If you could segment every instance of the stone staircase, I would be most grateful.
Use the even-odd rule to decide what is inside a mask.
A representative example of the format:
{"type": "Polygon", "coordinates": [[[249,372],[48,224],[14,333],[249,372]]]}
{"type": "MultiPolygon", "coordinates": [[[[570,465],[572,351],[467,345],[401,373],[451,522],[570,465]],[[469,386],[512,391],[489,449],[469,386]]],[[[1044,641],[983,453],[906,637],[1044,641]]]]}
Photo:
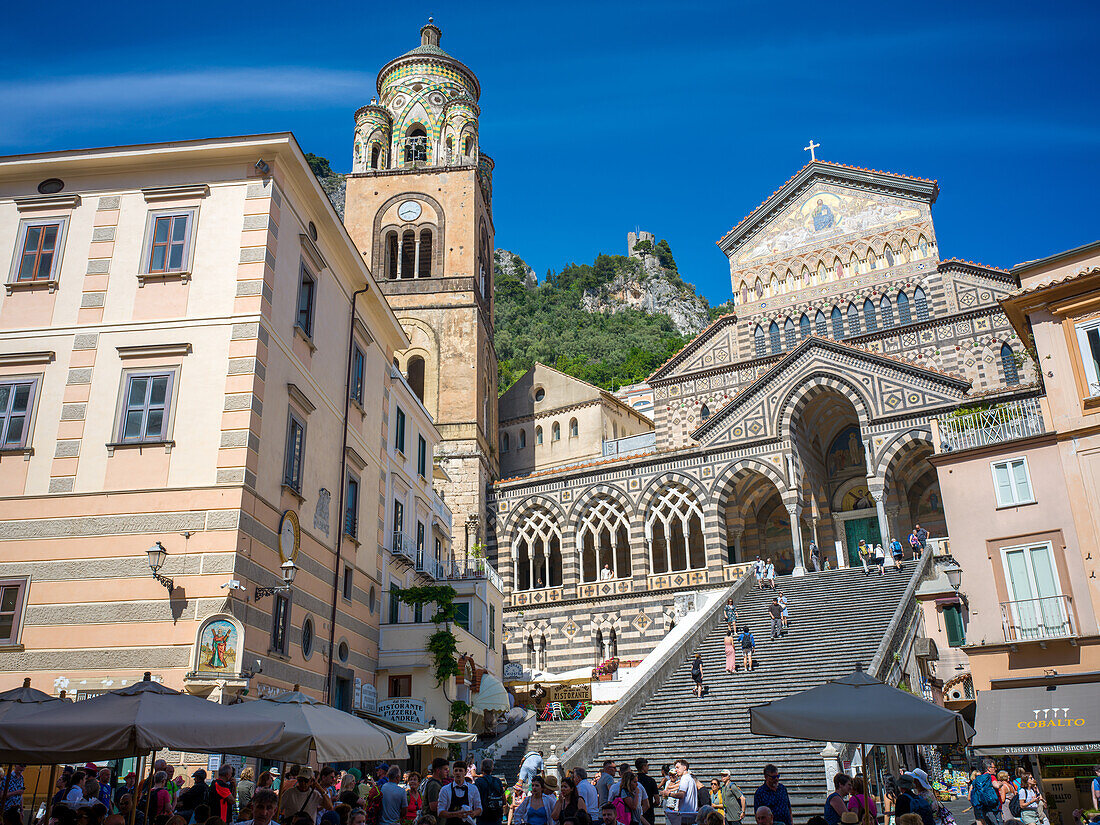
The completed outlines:
{"type": "Polygon", "coordinates": [[[510,782],[516,781],[523,758],[530,750],[541,750],[548,759],[551,753],[551,745],[558,745],[560,750],[560,744],[576,735],[580,731],[581,723],[578,719],[565,721],[539,721],[535,730],[525,743],[520,744],[501,755],[494,766],[494,775],[503,776],[510,782]]]}
{"type": "Polygon", "coordinates": [[[699,650],[704,661],[704,680],[710,692],[702,698],[693,697],[689,660],[656,689],[592,763],[595,771],[605,758],[631,762],[640,755],[649,759],[654,776],[661,764],[687,757],[694,775],[706,783],[727,767],[747,797],[751,817],[753,791],[762,784],[762,768],[769,762],[776,764],[791,798],[795,824],[822,812],[825,783],[823,761],[819,755],[824,743],[754,736],[749,730],[749,707],[779,699],[852,672],[858,662],[868,668],[913,577],[920,575],[920,564],[908,561],[901,572],[888,568],[886,577],[865,577],[861,568],[812,573],[800,578],[780,577],[776,584],[789,601],[790,625],[787,636],[770,641],[770,619],[765,611],[774,594],[770,591],[749,591],[738,605],[739,624],[751,626],[756,642],[755,671],[726,674],[724,667],[725,624],[719,613],[699,650]]]}

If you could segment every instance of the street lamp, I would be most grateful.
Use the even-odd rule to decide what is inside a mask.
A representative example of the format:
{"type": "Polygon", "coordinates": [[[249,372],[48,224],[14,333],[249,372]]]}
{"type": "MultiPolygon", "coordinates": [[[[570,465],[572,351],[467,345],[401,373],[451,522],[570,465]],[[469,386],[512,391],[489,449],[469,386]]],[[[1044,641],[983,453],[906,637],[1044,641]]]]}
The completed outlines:
{"type": "Polygon", "coordinates": [[[147,551],[148,562],[154,578],[166,588],[170,595],[174,587],[174,583],[171,578],[161,575],[159,572],[163,565],[168,552],[161,542],[157,541],[147,551]]]}
{"type": "Polygon", "coordinates": [[[950,564],[940,569],[946,577],[951,587],[957,592],[960,588],[963,569],[956,564],[950,564]]]}
{"type": "Polygon", "coordinates": [[[283,582],[282,586],[264,587],[257,587],[255,591],[255,599],[258,600],[266,596],[289,591],[298,569],[292,559],[288,559],[280,566],[283,582]]]}

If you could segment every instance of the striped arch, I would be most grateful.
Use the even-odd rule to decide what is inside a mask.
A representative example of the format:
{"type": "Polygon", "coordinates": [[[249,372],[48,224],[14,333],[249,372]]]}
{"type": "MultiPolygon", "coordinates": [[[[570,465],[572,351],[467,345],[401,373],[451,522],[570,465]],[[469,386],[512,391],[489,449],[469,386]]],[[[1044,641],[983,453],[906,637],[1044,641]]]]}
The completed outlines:
{"type": "Polygon", "coordinates": [[[893,460],[910,444],[917,441],[932,443],[931,427],[928,425],[917,428],[911,427],[898,435],[882,449],[876,458],[874,476],[878,478],[884,478],[893,460]]]}
{"type": "Polygon", "coordinates": [[[559,525],[567,524],[566,514],[557,502],[550,498],[540,494],[533,494],[512,505],[509,515],[503,519],[502,528],[500,533],[504,538],[503,544],[510,545],[515,536],[517,524],[521,518],[526,516],[530,510],[540,507],[553,514],[559,525]]]}
{"type": "Polygon", "coordinates": [[[646,496],[644,532],[649,552],[649,571],[654,574],[694,569],[701,569],[707,566],[707,546],[706,535],[714,533],[716,511],[708,505],[706,516],[702,507],[708,502],[703,488],[695,481],[680,473],[666,473],[649,485],[646,496]]]}
{"type": "Polygon", "coordinates": [[[598,495],[608,496],[616,500],[623,508],[629,520],[633,521],[638,515],[638,508],[629,495],[620,488],[607,484],[599,484],[585,490],[583,495],[578,495],[572,506],[567,512],[565,523],[575,529],[591,498],[598,495]]]}
{"type": "Polygon", "coordinates": [[[676,471],[670,471],[656,477],[648,483],[638,498],[638,512],[643,518],[647,517],[655,493],[662,487],[669,483],[678,483],[690,489],[702,507],[703,502],[707,501],[708,490],[696,479],[688,474],[676,471]]]}
{"type": "Polygon", "coordinates": [[[861,392],[851,383],[834,375],[819,373],[813,373],[802,380],[800,384],[791,390],[781,404],[779,417],[780,425],[779,432],[783,438],[791,438],[793,418],[797,409],[810,400],[813,396],[827,388],[832,389],[844,396],[852,403],[862,428],[866,428],[873,419],[872,408],[861,392]]]}
{"type": "Polygon", "coordinates": [[[535,590],[551,587],[561,587],[564,583],[564,560],[560,513],[560,508],[550,509],[538,503],[532,503],[523,510],[521,518],[514,523],[514,535],[510,543],[510,555],[514,569],[513,590],[535,590]]]}
{"type": "Polygon", "coordinates": [[[710,494],[711,500],[719,501],[730,483],[738,473],[744,470],[754,471],[768,478],[778,488],[781,495],[788,493],[786,481],[774,466],[760,459],[750,457],[737,460],[718,475],[711,487],[710,494]]]}

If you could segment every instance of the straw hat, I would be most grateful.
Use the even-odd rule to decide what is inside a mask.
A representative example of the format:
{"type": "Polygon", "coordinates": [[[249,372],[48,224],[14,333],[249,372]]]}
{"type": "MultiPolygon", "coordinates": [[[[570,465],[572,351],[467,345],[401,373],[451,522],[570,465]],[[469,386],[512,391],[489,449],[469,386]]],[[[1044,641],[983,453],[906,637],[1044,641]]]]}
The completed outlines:
{"type": "Polygon", "coordinates": [[[544,788],[553,793],[557,793],[559,789],[559,785],[557,777],[551,773],[543,777],[544,788]]]}
{"type": "Polygon", "coordinates": [[[854,812],[849,811],[842,814],[841,819],[841,823],[844,825],[857,825],[860,820],[858,815],[854,812]]]}

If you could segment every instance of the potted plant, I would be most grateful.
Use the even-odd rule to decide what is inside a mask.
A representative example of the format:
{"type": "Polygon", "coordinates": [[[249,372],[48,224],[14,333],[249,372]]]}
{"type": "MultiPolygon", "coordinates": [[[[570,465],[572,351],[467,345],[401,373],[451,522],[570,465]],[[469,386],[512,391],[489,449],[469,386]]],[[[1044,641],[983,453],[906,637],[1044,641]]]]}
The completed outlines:
{"type": "Polygon", "coordinates": [[[593,677],[601,681],[609,681],[613,678],[613,674],[617,671],[619,664],[619,659],[616,657],[611,657],[593,668],[593,677]]]}

